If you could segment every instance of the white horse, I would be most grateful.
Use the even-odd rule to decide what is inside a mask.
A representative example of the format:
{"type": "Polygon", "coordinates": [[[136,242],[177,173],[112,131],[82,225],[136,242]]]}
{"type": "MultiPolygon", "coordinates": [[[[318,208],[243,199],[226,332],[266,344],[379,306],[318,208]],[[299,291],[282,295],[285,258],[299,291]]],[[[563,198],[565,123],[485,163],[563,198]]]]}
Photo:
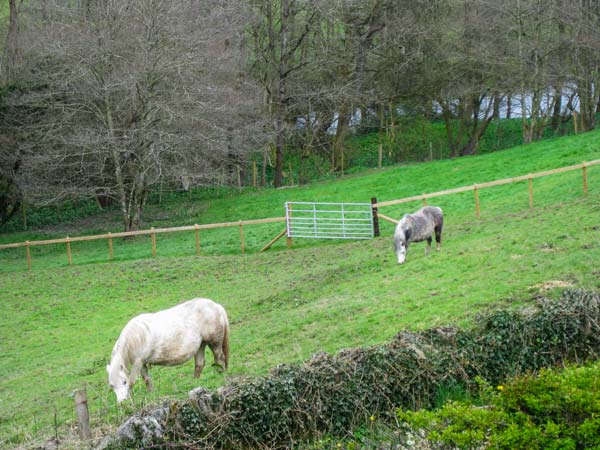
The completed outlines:
{"type": "Polygon", "coordinates": [[[394,245],[398,263],[400,264],[404,263],[409,244],[412,242],[419,242],[427,240],[426,254],[429,253],[434,232],[437,244],[437,250],[440,250],[443,225],[443,212],[441,208],[433,206],[427,206],[412,214],[405,214],[396,226],[394,234],[394,245]]]}
{"type": "Polygon", "coordinates": [[[195,356],[195,366],[194,377],[198,378],[205,364],[205,348],[208,344],[214,356],[215,364],[223,370],[228,367],[229,347],[229,323],[225,308],[209,299],[197,298],[163,311],[141,314],[131,319],[123,329],[113,348],[110,364],[106,367],[110,386],[114,391],[119,403],[129,397],[133,385],[141,373],[149,391],[152,387],[147,365],[180,365],[195,356]]]}

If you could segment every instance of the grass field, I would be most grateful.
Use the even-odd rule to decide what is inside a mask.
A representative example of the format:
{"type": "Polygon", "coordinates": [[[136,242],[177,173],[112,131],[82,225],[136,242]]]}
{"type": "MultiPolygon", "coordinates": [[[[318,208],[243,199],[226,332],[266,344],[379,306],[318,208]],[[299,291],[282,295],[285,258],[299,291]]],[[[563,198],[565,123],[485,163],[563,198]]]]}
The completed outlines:
{"type": "MultiPolygon", "coordinates": [[[[67,437],[74,424],[71,391],[86,386],[95,434],[111,428],[134,409],[168,398],[179,398],[196,385],[218,387],[230,379],[263,375],[275,364],[304,360],[313,353],[384,342],[401,329],[419,329],[442,324],[467,325],[477,312],[502,304],[522,305],[529,298],[554,287],[577,286],[600,289],[600,167],[589,168],[589,195],[582,196],[581,172],[567,173],[534,181],[535,208],[529,211],[526,182],[480,191],[482,220],[475,219],[472,192],[441,198],[434,202],[445,210],[446,218],[443,251],[425,258],[422,243],[411,247],[406,265],[398,266],[391,251],[392,224],[382,223],[382,239],[349,243],[297,240],[289,251],[281,241],[270,251],[258,255],[257,251],[283,228],[283,224],[257,226],[246,230],[247,255],[240,255],[237,228],[210,231],[202,235],[203,257],[194,256],[194,234],[159,236],[158,257],[151,260],[148,240],[116,243],[114,262],[107,262],[106,242],[73,245],[74,266],[67,265],[63,246],[34,249],[33,271],[28,273],[22,250],[0,251],[0,446],[10,448],[54,436],[67,437]],[[135,387],[133,402],[119,409],[106,383],[105,368],[114,342],[127,319],[140,312],[161,309],[196,296],[210,297],[226,306],[232,326],[231,368],[224,376],[207,367],[199,381],[192,378],[193,362],[174,368],[152,367],[155,391],[147,394],[142,382],[135,387]]],[[[150,227],[282,216],[284,201],[368,201],[374,195],[381,201],[539,171],[600,158],[599,133],[594,132],[481,156],[373,171],[299,188],[233,194],[199,201],[185,197],[151,206],[147,220],[150,227]]],[[[0,235],[1,243],[119,229],[112,211],[80,223],[34,232],[0,235]]],[[[421,205],[417,203],[381,209],[382,213],[395,217],[421,205]]]]}
{"type": "MultiPolygon", "coordinates": [[[[248,192],[241,195],[233,191],[217,192],[213,198],[204,193],[171,195],[159,205],[156,201],[147,207],[144,228],[223,222],[284,216],[284,201],[327,201],[368,202],[374,196],[383,201],[504,178],[575,164],[600,158],[600,131],[576,136],[560,138],[480,156],[393,167],[381,170],[371,170],[339,179],[293,188],[248,192]]],[[[121,231],[118,210],[109,210],[83,221],[25,232],[0,234],[0,243],[121,231]]],[[[480,192],[482,216],[495,216],[528,208],[527,183],[487,189],[480,192]]],[[[571,172],[534,181],[535,206],[548,205],[578,197],[582,192],[581,173],[571,172]]],[[[203,232],[201,236],[202,253],[206,255],[240,254],[239,231],[236,227],[203,232]]],[[[195,255],[194,233],[159,234],[157,246],[159,257],[195,255]]],[[[63,267],[67,265],[65,244],[32,248],[33,268],[63,267]]],[[[255,253],[283,229],[282,223],[245,227],[246,252],[255,253]]],[[[74,264],[104,262],[109,259],[106,240],[89,243],[72,244],[74,264]]],[[[151,257],[150,239],[146,237],[133,241],[115,241],[115,260],[120,261],[151,257]]],[[[475,211],[472,192],[439,198],[436,203],[456,217],[472,217],[475,211]]],[[[26,270],[25,250],[21,248],[12,250],[0,250],[0,271],[26,270]]],[[[416,203],[385,208],[381,212],[392,217],[398,217],[420,205],[416,203]]],[[[596,167],[589,170],[590,192],[597,192],[600,176],[600,169],[596,167]]],[[[315,245],[306,241],[297,245],[315,245]]],[[[274,249],[285,247],[282,241],[274,249]]]]}

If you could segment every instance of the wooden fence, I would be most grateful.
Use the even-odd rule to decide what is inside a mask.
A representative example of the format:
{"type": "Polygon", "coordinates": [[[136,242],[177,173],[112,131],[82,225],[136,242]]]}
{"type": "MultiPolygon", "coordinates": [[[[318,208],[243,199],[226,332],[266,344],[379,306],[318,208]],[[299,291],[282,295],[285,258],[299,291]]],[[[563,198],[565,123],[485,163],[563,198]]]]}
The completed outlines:
{"type": "Polygon", "coordinates": [[[71,243],[76,242],[99,240],[108,240],[108,251],[109,259],[113,260],[113,239],[116,238],[150,235],[152,246],[152,256],[156,257],[156,235],[161,233],[184,232],[195,231],[196,254],[200,255],[201,250],[200,235],[200,230],[214,229],[228,227],[239,227],[241,252],[245,254],[245,244],[243,227],[246,225],[251,225],[281,222],[286,221],[285,217],[271,218],[230,222],[207,224],[165,228],[151,228],[148,230],[142,230],[126,232],[109,233],[98,235],[74,237],[70,237],[55,239],[23,242],[0,245],[0,249],[25,247],[28,269],[31,270],[31,254],[30,247],[55,244],[66,244],[66,250],[68,263],[72,266],[72,258],[71,243]]]}
{"type": "MultiPolygon", "coordinates": [[[[31,247],[54,244],[65,244],[68,263],[72,265],[72,258],[71,243],[104,239],[108,241],[108,251],[109,259],[113,259],[113,239],[117,238],[150,235],[152,244],[152,256],[156,256],[156,235],[162,233],[195,231],[196,254],[200,256],[200,230],[213,229],[227,227],[239,227],[241,252],[245,254],[244,226],[280,222],[284,222],[286,217],[276,217],[271,218],[219,223],[166,228],[153,228],[146,230],[127,232],[108,233],[100,235],[60,238],[48,240],[30,241],[0,245],[0,249],[25,247],[28,269],[31,270],[31,247]]],[[[394,224],[398,221],[377,212],[378,208],[421,200],[425,206],[428,199],[463,192],[474,191],[474,197],[476,216],[480,219],[480,208],[478,192],[481,189],[528,180],[529,203],[531,209],[533,206],[533,179],[576,170],[582,170],[583,195],[588,193],[587,167],[600,164],[600,160],[593,161],[546,171],[510,178],[461,187],[394,200],[379,202],[372,198],[372,206],[375,215],[394,224]]],[[[280,234],[265,246],[261,251],[268,249],[271,245],[284,235],[286,230],[283,230],[280,234]]]]}
{"type": "MultiPolygon", "coordinates": [[[[428,199],[458,193],[473,191],[474,195],[475,210],[477,218],[481,217],[479,197],[479,190],[486,188],[508,184],[524,181],[528,180],[529,206],[533,209],[533,179],[566,172],[578,170],[582,170],[582,182],[583,194],[586,195],[588,191],[588,184],[587,169],[588,167],[600,164],[600,160],[595,160],[590,162],[584,162],[580,164],[544,171],[516,177],[487,182],[430,193],[424,193],[420,195],[394,200],[374,203],[373,206],[377,208],[421,200],[425,207],[428,199]]],[[[377,214],[384,219],[396,223],[398,222],[381,214],[377,214]]]]}

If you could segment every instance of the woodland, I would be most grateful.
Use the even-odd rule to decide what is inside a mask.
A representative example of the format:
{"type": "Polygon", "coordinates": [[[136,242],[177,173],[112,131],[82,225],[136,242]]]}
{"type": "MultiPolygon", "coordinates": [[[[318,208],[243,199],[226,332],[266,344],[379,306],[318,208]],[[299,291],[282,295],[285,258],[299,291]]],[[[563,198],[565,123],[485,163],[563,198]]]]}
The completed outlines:
{"type": "MultiPolygon", "coordinates": [[[[302,172],[303,165],[316,158],[326,162],[328,173],[336,177],[351,168],[346,158],[348,138],[357,133],[375,133],[378,144],[377,166],[381,168],[386,148],[402,142],[404,120],[443,124],[448,157],[478,154],[482,137],[492,122],[511,118],[517,121],[522,144],[540,140],[546,132],[561,134],[565,123],[577,132],[595,129],[599,105],[600,51],[600,3],[590,0],[234,0],[190,0],[182,3],[162,0],[10,0],[3,8],[4,45],[2,50],[0,93],[0,223],[8,222],[23,205],[44,206],[81,198],[94,199],[99,207],[118,206],[125,231],[139,229],[149,192],[158,185],[184,191],[214,185],[244,186],[254,170],[254,186],[283,187],[285,170],[302,172]]],[[[402,151],[392,162],[403,163],[402,151]]]]}

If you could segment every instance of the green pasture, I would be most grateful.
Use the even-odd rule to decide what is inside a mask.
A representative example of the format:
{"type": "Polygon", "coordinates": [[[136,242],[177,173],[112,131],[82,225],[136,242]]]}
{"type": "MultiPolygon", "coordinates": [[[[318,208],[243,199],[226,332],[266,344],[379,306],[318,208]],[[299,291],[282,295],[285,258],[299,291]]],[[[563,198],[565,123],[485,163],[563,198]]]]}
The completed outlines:
{"type": "MultiPolygon", "coordinates": [[[[433,202],[445,209],[446,221],[442,252],[424,256],[424,243],[411,246],[406,265],[397,266],[392,250],[392,224],[382,222],[382,238],[354,242],[295,240],[292,249],[287,249],[283,239],[265,254],[257,251],[283,229],[283,223],[245,227],[246,255],[240,255],[238,227],[202,232],[202,256],[196,258],[193,232],[158,236],[158,257],[152,259],[149,239],[115,242],[115,259],[109,263],[106,241],[73,244],[73,265],[68,267],[64,245],[34,248],[32,272],[28,272],[23,249],[0,250],[0,447],[27,446],[58,434],[62,440],[72,435],[75,421],[71,391],[86,386],[94,433],[98,436],[115,426],[132,411],[167,398],[182,398],[195,386],[217,387],[232,379],[259,376],[277,364],[302,361],[316,352],[383,343],[402,329],[420,329],[441,324],[466,325],[479,312],[500,304],[522,305],[541,292],[567,286],[600,289],[600,165],[588,169],[589,194],[583,197],[580,171],[534,180],[534,208],[529,210],[527,182],[481,190],[482,219],[476,220],[472,192],[442,197],[433,202]],[[135,387],[133,401],[120,409],[107,385],[105,368],[114,342],[128,318],[142,312],[159,310],[197,296],[209,297],[225,305],[232,325],[230,370],[222,375],[208,365],[199,381],[192,378],[193,362],[172,368],[151,367],[156,391],[148,393],[141,382],[135,387]]],[[[305,187],[223,195],[211,199],[183,196],[150,205],[146,225],[154,227],[283,216],[283,201],[368,201],[374,196],[383,201],[600,159],[599,131],[475,157],[375,170],[305,187]]],[[[82,222],[44,230],[0,235],[1,243],[119,230],[115,211],[109,211],[82,222]]],[[[382,213],[397,218],[421,205],[417,203],[380,209],[382,213]]]]}
{"type": "MultiPolygon", "coordinates": [[[[385,201],[526,174],[600,159],[600,130],[580,135],[551,139],[527,146],[522,146],[480,156],[436,161],[429,163],[397,166],[380,170],[373,169],[338,179],[297,187],[258,191],[250,189],[240,194],[235,191],[215,191],[213,197],[205,192],[164,194],[160,203],[154,197],[146,209],[144,228],[228,222],[284,216],[284,201],[369,202],[372,197],[385,201]]],[[[115,209],[102,212],[83,221],[24,232],[0,234],[0,244],[4,243],[121,231],[119,212],[115,209]]],[[[529,204],[526,181],[516,184],[480,190],[482,217],[508,214],[528,208],[529,204]]],[[[582,193],[582,174],[578,171],[534,180],[534,203],[537,207],[578,198],[582,193]]],[[[201,231],[201,251],[203,255],[241,254],[239,227],[201,231]]],[[[157,253],[158,257],[189,256],[196,254],[194,232],[161,234],[157,236],[157,253]]],[[[447,211],[448,220],[474,217],[473,193],[463,193],[430,200],[447,211]]],[[[31,247],[33,269],[68,266],[65,243],[41,247],[31,247]]],[[[283,223],[244,226],[246,253],[256,253],[285,227],[283,223]]],[[[108,242],[103,240],[72,244],[73,261],[76,265],[108,261],[108,242]]],[[[152,257],[150,238],[146,236],[133,241],[114,240],[114,260],[121,261],[152,257]]],[[[0,271],[27,270],[24,248],[0,250],[0,271]]],[[[380,209],[383,214],[398,218],[420,206],[420,201],[380,209]]],[[[588,169],[590,194],[600,189],[600,165],[588,169]]],[[[314,246],[314,242],[298,241],[295,247],[314,246]]],[[[275,245],[274,250],[285,248],[284,239],[275,245]]]]}

